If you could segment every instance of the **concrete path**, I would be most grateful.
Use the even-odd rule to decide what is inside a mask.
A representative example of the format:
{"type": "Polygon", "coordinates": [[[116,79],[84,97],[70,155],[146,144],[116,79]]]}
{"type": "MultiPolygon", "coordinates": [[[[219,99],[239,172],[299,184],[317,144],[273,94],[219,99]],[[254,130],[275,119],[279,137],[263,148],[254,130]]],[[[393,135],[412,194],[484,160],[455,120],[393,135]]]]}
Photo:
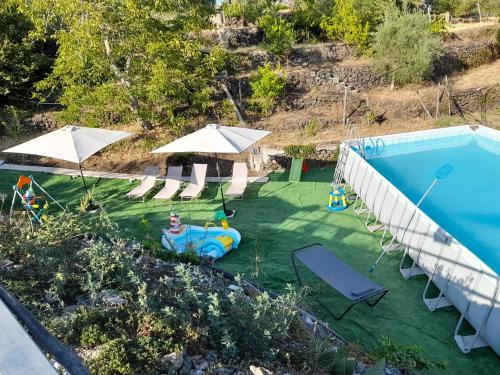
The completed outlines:
{"type": "MultiPolygon", "coordinates": [[[[39,172],[71,176],[76,178],[80,176],[80,171],[75,169],[51,167],[24,165],[5,163],[0,159],[0,170],[11,170],[25,172],[39,172]]],[[[131,181],[143,179],[144,175],[107,172],[89,171],[84,170],[83,173],[85,177],[113,179],[122,179],[131,181]]],[[[264,177],[248,177],[248,183],[266,183],[270,179],[265,175],[264,177]]],[[[207,177],[207,182],[218,182],[218,177],[207,177]]],[[[224,182],[230,181],[230,177],[223,177],[220,179],[224,182]]],[[[189,176],[183,176],[182,181],[189,181],[189,176]]],[[[160,176],[157,180],[165,180],[165,176],[160,176]]]]}
{"type": "Polygon", "coordinates": [[[41,351],[17,320],[1,299],[0,302],[0,375],[57,375],[56,371],[41,351]]]}

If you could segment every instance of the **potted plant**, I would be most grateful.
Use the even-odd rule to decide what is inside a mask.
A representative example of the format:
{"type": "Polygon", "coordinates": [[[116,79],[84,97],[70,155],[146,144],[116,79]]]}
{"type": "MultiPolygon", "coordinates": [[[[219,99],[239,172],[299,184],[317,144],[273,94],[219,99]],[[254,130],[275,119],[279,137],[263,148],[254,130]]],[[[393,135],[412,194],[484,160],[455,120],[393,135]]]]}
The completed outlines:
{"type": "Polygon", "coordinates": [[[284,147],[284,153],[288,156],[292,158],[292,162],[290,170],[289,178],[289,182],[300,181],[301,176],[303,169],[304,162],[310,155],[314,153],[316,149],[312,143],[307,145],[289,145],[284,147]]]}

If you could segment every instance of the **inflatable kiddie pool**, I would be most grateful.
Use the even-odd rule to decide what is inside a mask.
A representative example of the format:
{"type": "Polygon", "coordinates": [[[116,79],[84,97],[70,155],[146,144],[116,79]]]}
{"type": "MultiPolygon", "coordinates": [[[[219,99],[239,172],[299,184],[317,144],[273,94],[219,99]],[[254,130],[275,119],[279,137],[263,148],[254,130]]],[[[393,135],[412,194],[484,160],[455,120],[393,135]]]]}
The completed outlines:
{"type": "Polygon", "coordinates": [[[237,248],[241,240],[241,236],[239,232],[233,228],[213,227],[204,227],[187,224],[181,227],[178,233],[172,233],[171,230],[162,229],[162,245],[168,250],[175,251],[179,254],[191,249],[201,256],[208,256],[215,259],[219,259],[231,250],[237,248]]]}

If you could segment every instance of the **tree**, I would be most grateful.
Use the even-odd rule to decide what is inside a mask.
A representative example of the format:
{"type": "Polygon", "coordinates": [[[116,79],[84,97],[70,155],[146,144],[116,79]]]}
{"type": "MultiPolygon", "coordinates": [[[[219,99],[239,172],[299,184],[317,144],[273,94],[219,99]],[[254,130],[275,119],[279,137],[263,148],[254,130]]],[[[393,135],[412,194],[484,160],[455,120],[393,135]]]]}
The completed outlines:
{"type": "Polygon", "coordinates": [[[295,29],[300,31],[304,30],[309,38],[309,32],[320,35],[320,23],[322,18],[330,14],[335,2],[334,0],[295,0],[293,4],[293,9],[292,18],[295,29]]]}
{"type": "Polygon", "coordinates": [[[5,103],[9,99],[21,99],[30,97],[34,82],[42,76],[50,66],[51,61],[50,57],[43,53],[41,43],[31,43],[28,40],[29,33],[33,30],[33,25],[27,17],[19,13],[14,5],[10,4],[5,4],[0,7],[0,100],[5,103]]]}
{"type": "Polygon", "coordinates": [[[255,23],[260,16],[265,13],[270,11],[275,12],[276,0],[232,0],[230,1],[225,1],[222,8],[226,17],[240,19],[246,22],[250,22],[255,23]]]}
{"type": "Polygon", "coordinates": [[[151,129],[153,123],[174,125],[180,108],[189,106],[194,94],[205,90],[224,63],[224,52],[217,48],[207,50],[200,31],[208,24],[214,3],[210,0],[91,0],[17,0],[21,10],[30,17],[36,28],[37,35],[55,38],[58,46],[58,53],[52,73],[36,86],[40,93],[61,92],[58,101],[65,107],[60,117],[64,122],[76,122],[94,126],[111,123],[125,123],[133,119],[145,129],[151,129]]]}
{"type": "Polygon", "coordinates": [[[382,24],[377,27],[373,47],[375,68],[380,72],[390,76],[395,83],[402,85],[420,81],[430,76],[433,68],[433,61],[440,55],[441,38],[430,31],[429,22],[423,14],[409,11],[405,9],[401,11],[394,7],[387,10],[382,24]]]}
{"type": "Polygon", "coordinates": [[[368,45],[368,41],[370,26],[369,22],[363,22],[359,13],[354,6],[356,0],[337,0],[330,16],[322,18],[320,26],[330,40],[342,40],[348,44],[356,46],[361,51],[365,51],[368,45]]]}
{"type": "Polygon", "coordinates": [[[483,13],[487,13],[496,16],[500,15],[500,4],[498,0],[480,0],[482,1],[474,0],[429,0],[428,2],[432,7],[432,11],[435,13],[443,13],[449,11],[452,15],[456,16],[460,16],[477,15],[477,3],[479,3],[483,13]]]}
{"type": "Polygon", "coordinates": [[[289,53],[295,40],[295,34],[292,24],[279,16],[268,13],[258,19],[257,24],[264,32],[264,39],[263,41],[264,47],[277,56],[280,57],[289,53]]]}
{"type": "Polygon", "coordinates": [[[275,69],[267,62],[263,67],[259,67],[256,75],[252,79],[250,83],[252,90],[252,95],[250,101],[251,105],[255,106],[261,113],[266,114],[270,113],[277,106],[279,98],[282,97],[285,91],[286,80],[286,76],[279,67],[275,69]]]}
{"type": "Polygon", "coordinates": [[[388,7],[396,5],[396,0],[353,0],[353,6],[358,16],[361,20],[362,24],[368,23],[370,26],[370,30],[373,31],[379,23],[380,24],[383,20],[385,11],[388,7]]]}

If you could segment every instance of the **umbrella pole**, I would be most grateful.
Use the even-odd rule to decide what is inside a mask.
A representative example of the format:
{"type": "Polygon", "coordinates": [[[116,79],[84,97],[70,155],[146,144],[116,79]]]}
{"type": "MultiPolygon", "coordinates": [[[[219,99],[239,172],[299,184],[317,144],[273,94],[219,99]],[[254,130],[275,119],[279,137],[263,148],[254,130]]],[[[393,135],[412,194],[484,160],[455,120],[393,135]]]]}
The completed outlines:
{"type": "Polygon", "coordinates": [[[84,186],[85,190],[88,196],[88,194],[89,194],[85,179],[83,173],[82,168],[80,162],[79,165],[80,172],[84,186]]]}
{"type": "Polygon", "coordinates": [[[219,163],[218,156],[219,155],[215,154],[216,162],[216,166],[220,190],[222,199],[223,210],[225,214],[228,218],[232,218],[235,214],[235,210],[227,210],[226,206],[225,201],[222,184],[220,172],[220,168],[219,163]]]}

